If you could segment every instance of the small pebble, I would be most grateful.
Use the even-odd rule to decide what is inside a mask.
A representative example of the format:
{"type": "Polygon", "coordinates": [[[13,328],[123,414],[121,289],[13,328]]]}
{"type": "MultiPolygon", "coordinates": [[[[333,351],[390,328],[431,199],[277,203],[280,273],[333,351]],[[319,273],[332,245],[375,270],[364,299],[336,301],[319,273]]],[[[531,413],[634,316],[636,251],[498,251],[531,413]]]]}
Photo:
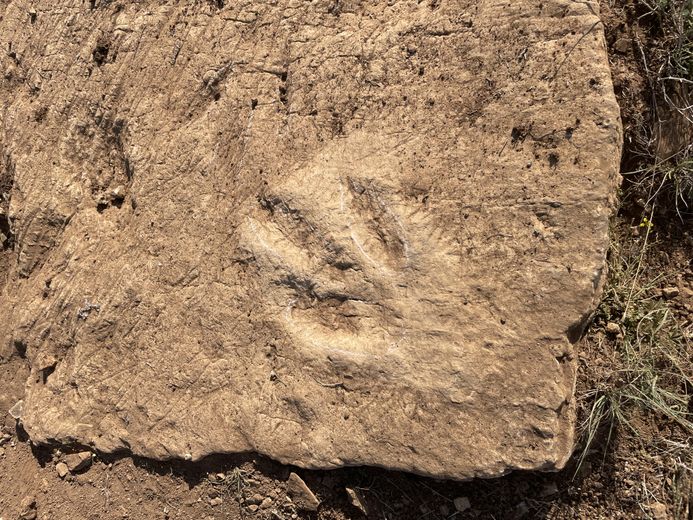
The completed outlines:
{"type": "Polygon", "coordinates": [[[666,299],[671,299],[675,298],[679,295],[680,291],[679,291],[678,287],[672,286],[671,287],[667,287],[662,289],[662,296],[666,299]]]}
{"type": "Polygon", "coordinates": [[[252,505],[258,505],[263,501],[264,497],[257,493],[251,497],[247,499],[246,498],[246,503],[252,505]]]}
{"type": "Polygon", "coordinates": [[[471,504],[469,498],[465,497],[458,497],[454,499],[454,505],[457,511],[459,512],[463,512],[471,508],[471,504]]]}
{"type": "Polygon", "coordinates": [[[606,327],[606,331],[609,335],[613,335],[614,336],[620,334],[621,330],[619,325],[617,323],[613,322],[609,322],[606,327]]]}
{"type": "Polygon", "coordinates": [[[260,509],[267,509],[271,506],[273,502],[271,498],[267,497],[262,501],[260,505],[260,509]]]}
{"type": "Polygon", "coordinates": [[[220,497],[216,497],[211,499],[210,498],[209,504],[213,507],[215,507],[220,505],[223,503],[223,499],[220,497]]]}
{"type": "Polygon", "coordinates": [[[68,475],[69,471],[68,467],[65,463],[61,462],[59,462],[55,467],[58,474],[61,479],[63,479],[68,475]]]}
{"type": "Polygon", "coordinates": [[[648,506],[650,512],[655,520],[663,520],[668,517],[667,508],[665,504],[659,503],[655,503],[648,506]]]}

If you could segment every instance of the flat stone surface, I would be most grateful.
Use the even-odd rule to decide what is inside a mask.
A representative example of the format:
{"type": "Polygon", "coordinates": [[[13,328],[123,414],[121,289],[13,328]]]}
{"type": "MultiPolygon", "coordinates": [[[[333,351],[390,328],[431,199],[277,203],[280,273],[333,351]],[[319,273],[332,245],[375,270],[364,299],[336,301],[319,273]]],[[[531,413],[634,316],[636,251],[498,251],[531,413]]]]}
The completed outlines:
{"type": "Polygon", "coordinates": [[[298,474],[291,472],[287,481],[287,491],[292,501],[300,510],[315,511],[319,508],[320,502],[311,490],[301,478],[297,475],[298,474]]]}
{"type": "Polygon", "coordinates": [[[0,8],[0,40],[13,46],[3,54],[1,183],[6,251],[0,257],[4,286],[0,301],[0,354],[26,356],[32,366],[21,421],[34,442],[77,442],[105,452],[127,450],[145,457],[199,459],[209,454],[252,451],[307,468],[373,465],[456,479],[496,476],[514,469],[560,469],[573,449],[574,342],[599,297],[620,156],[620,125],[596,2],[482,0],[259,2],[172,2],[90,3],[79,0],[35,0],[29,17],[25,2],[7,1],[0,8]]]}

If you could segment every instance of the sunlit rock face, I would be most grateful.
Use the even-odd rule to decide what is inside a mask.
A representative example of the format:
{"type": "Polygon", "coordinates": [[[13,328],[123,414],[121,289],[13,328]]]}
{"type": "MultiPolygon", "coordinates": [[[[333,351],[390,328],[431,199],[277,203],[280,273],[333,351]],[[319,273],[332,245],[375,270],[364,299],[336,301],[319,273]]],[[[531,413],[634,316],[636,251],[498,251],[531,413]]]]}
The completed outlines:
{"type": "Polygon", "coordinates": [[[198,459],[212,453],[256,451],[286,463],[312,468],[372,465],[458,479],[499,475],[514,469],[554,469],[562,467],[573,448],[573,347],[600,291],[621,146],[619,112],[613,94],[596,2],[499,0],[202,2],[36,0],[28,13],[25,2],[8,1],[0,9],[0,38],[10,49],[3,54],[0,229],[3,233],[0,353],[26,355],[32,367],[21,419],[33,442],[77,442],[107,452],[126,450],[145,457],[198,459]]]}

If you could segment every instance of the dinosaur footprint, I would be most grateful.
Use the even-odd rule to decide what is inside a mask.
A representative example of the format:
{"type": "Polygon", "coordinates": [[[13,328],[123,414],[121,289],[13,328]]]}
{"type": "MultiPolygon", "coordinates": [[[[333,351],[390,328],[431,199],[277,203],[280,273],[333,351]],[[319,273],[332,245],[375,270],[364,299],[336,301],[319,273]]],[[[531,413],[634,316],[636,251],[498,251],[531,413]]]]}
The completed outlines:
{"type": "Polygon", "coordinates": [[[296,172],[258,199],[245,213],[241,231],[245,248],[252,252],[264,284],[263,295],[277,310],[276,318],[298,345],[304,348],[355,356],[371,356],[395,353],[402,348],[412,348],[411,341],[417,336],[441,337],[449,332],[448,318],[440,319],[441,309],[437,302],[446,300],[444,293],[451,292],[447,276],[455,272],[456,258],[448,252],[450,248],[421,211],[412,209],[398,194],[390,175],[385,174],[378,160],[360,160],[358,170],[352,167],[353,162],[333,157],[296,172]]]}

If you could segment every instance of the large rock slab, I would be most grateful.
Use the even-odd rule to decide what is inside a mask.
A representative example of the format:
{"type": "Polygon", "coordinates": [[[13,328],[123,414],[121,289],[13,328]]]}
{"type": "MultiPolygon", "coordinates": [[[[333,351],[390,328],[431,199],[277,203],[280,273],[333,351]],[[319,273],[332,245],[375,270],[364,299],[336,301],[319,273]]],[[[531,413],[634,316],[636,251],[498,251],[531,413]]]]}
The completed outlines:
{"type": "Polygon", "coordinates": [[[0,39],[9,51],[2,56],[2,167],[5,283],[0,307],[2,356],[25,355],[31,363],[22,420],[34,442],[78,442],[106,452],[125,450],[148,457],[199,459],[211,453],[255,451],[311,469],[367,464],[459,479],[499,475],[513,469],[554,469],[563,466],[573,447],[574,342],[600,293],[619,160],[620,129],[596,2],[491,0],[203,2],[36,0],[28,12],[26,2],[8,1],[1,6],[0,39]]]}

